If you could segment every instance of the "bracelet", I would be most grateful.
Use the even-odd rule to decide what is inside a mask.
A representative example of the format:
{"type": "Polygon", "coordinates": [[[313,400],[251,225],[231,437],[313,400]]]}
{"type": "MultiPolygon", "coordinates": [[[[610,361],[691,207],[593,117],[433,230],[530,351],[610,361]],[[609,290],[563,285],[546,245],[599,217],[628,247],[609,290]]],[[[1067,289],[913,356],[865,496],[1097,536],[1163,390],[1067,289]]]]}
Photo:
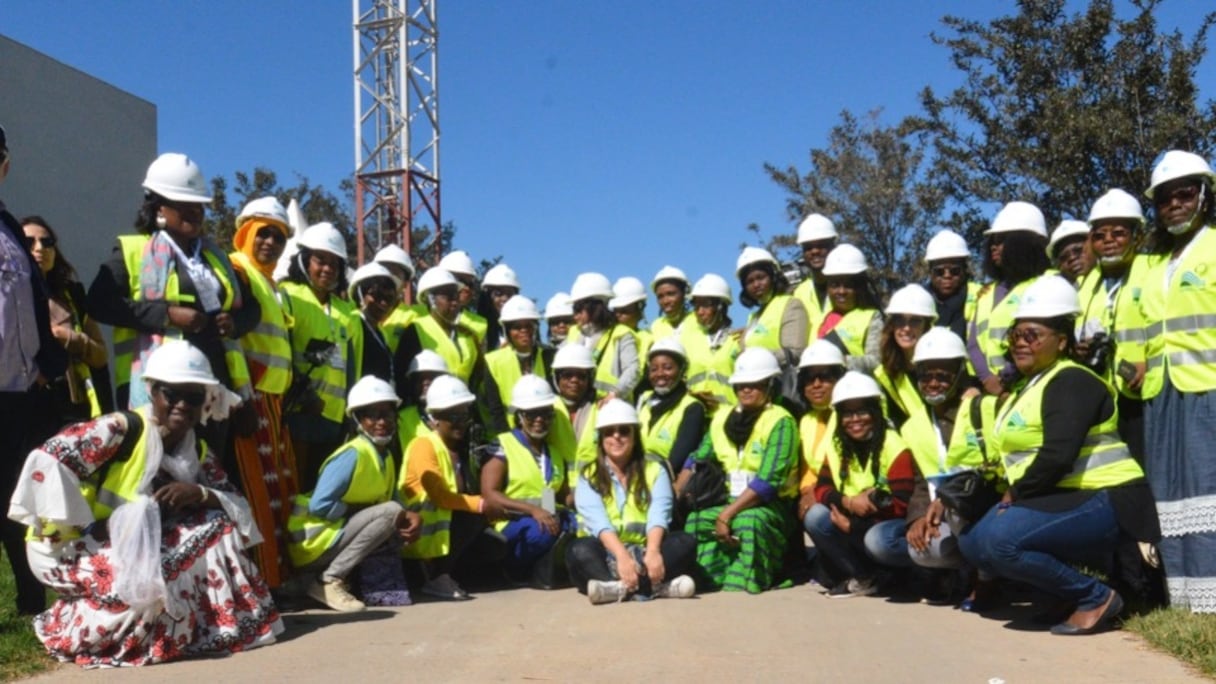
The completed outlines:
{"type": "Polygon", "coordinates": [[[199,483],[198,487],[202,496],[200,503],[206,503],[210,495],[209,489],[199,483]]]}

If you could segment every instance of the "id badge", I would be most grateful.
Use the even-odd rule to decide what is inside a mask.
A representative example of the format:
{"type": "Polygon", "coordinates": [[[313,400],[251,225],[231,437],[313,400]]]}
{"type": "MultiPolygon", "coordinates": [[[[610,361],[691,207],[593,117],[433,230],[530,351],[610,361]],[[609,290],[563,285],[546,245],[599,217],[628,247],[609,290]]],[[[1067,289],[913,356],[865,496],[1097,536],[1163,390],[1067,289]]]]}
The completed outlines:
{"type": "Polygon", "coordinates": [[[219,297],[219,288],[218,283],[201,278],[200,282],[196,282],[196,288],[199,302],[202,306],[205,312],[210,313],[218,312],[222,307],[219,297]]]}
{"type": "Polygon", "coordinates": [[[547,487],[542,491],[541,502],[541,508],[550,514],[556,514],[556,503],[554,491],[551,488],[547,487]]]}
{"type": "Polygon", "coordinates": [[[932,501],[937,498],[936,493],[936,486],[932,480],[927,480],[927,482],[929,493],[929,500],[932,501]]]}
{"type": "Polygon", "coordinates": [[[336,344],[329,349],[327,356],[329,365],[334,368],[339,369],[345,369],[346,365],[342,353],[342,348],[336,344]]]}
{"type": "Polygon", "coordinates": [[[743,493],[751,479],[751,473],[744,471],[736,471],[731,473],[730,478],[730,494],[733,498],[737,498],[743,493]]]}

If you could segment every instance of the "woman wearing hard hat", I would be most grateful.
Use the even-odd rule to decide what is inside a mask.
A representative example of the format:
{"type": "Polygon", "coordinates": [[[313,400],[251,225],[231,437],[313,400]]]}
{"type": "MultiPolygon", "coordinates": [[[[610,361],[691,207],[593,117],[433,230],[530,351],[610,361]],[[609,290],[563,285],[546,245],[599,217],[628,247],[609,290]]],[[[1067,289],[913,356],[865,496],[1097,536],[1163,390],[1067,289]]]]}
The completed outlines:
{"type": "Polygon", "coordinates": [[[686,352],[688,363],[686,379],[690,392],[704,402],[710,413],[716,412],[720,406],[733,406],[735,398],[729,382],[736,358],[740,352],[739,336],[731,331],[732,323],[728,313],[732,300],[731,288],[723,277],[711,273],[704,276],[695,283],[691,292],[693,319],[681,326],[679,339],[686,352]]]}
{"type": "Polygon", "coordinates": [[[924,259],[929,269],[928,289],[934,297],[937,316],[937,325],[948,327],[962,339],[966,336],[967,323],[973,312],[981,285],[971,278],[969,266],[971,254],[965,238],[950,230],[940,230],[927,243],[924,259]]]}
{"type": "MultiPolygon", "coordinates": [[[[882,549],[889,545],[888,536],[903,534],[902,524],[916,475],[914,462],[911,453],[895,430],[889,428],[883,412],[881,388],[870,376],[850,370],[837,382],[831,395],[838,426],[831,447],[826,454],[815,489],[816,503],[804,516],[803,523],[817,550],[828,561],[821,566],[831,578],[826,593],[830,599],[873,595],[878,589],[876,559],[872,549],[882,549]],[[899,528],[883,527],[883,521],[893,521],[899,528]]],[[[905,552],[900,564],[911,564],[905,552]]]]}
{"type": "MultiPolygon", "coordinates": [[[[626,327],[634,333],[637,343],[638,359],[647,359],[649,347],[655,339],[649,330],[640,328],[641,321],[644,317],[646,302],[648,296],[643,284],[636,278],[627,276],[618,279],[613,286],[613,297],[609,300],[608,307],[614,316],[617,323],[626,327]]],[[[641,375],[646,376],[644,367],[641,375]]]]}
{"type": "Polygon", "coordinates": [[[585,593],[592,605],[622,601],[635,596],[643,598],[691,598],[695,593],[695,582],[685,572],[691,568],[696,550],[695,540],[686,533],[670,529],[673,498],[671,479],[661,461],[646,454],[638,434],[640,426],[636,411],[624,401],[613,399],[605,403],[596,417],[597,457],[580,471],[575,497],[580,526],[587,536],[570,542],[566,557],[571,579],[580,593],[585,593]]]}
{"type": "Polygon", "coordinates": [[[628,327],[617,322],[608,305],[615,295],[607,277],[598,273],[581,273],[576,279],[571,289],[571,297],[577,329],[572,331],[565,344],[577,344],[592,350],[595,361],[595,391],[600,398],[610,395],[632,401],[633,393],[642,377],[637,334],[628,327]]]}
{"type": "Polygon", "coordinates": [[[317,578],[308,585],[308,596],[341,613],[363,611],[367,605],[408,605],[410,601],[396,550],[418,539],[423,527],[418,513],[405,510],[396,485],[395,451],[398,397],[393,387],[379,377],[364,376],[351,388],[346,404],[348,414],[355,427],[355,436],[330,454],[321,465],[316,488],[310,493],[297,496],[288,527],[292,560],[300,572],[317,578]],[[372,588],[365,563],[374,555],[386,555],[396,571],[397,581],[372,588]],[[362,570],[362,601],[351,593],[347,579],[355,570],[362,570]]]}
{"type": "Polygon", "coordinates": [[[1092,372],[1070,360],[1079,305],[1075,288],[1060,276],[1046,275],[1024,290],[1007,337],[1013,362],[1024,380],[998,410],[990,444],[1002,458],[1010,487],[999,504],[963,533],[960,540],[963,555],[980,570],[1019,581],[1076,606],[1072,615],[1051,629],[1054,634],[1089,634],[1105,628],[1119,614],[1124,602],[1115,590],[1072,565],[1083,558],[1114,556],[1120,537],[1150,543],[1158,541],[1160,531],[1143,471],[1117,433],[1116,392],[1092,372]]]}
{"type": "Polygon", "coordinates": [[[1076,220],[1063,220],[1053,231],[1047,246],[1047,252],[1059,275],[1064,277],[1075,285],[1090,272],[1097,261],[1089,241],[1089,226],[1087,222],[1076,220]]]}
{"type": "Polygon", "coordinates": [[[878,308],[879,302],[868,274],[869,266],[864,254],[853,245],[842,244],[834,248],[825,261],[823,272],[830,309],[824,312],[822,322],[814,334],[815,338],[827,339],[838,346],[846,357],[846,366],[851,370],[872,373],[880,364],[880,344],[883,321],[878,308]]]}
{"type": "Polygon", "coordinates": [[[689,292],[690,284],[685,274],[681,269],[671,266],[664,266],[656,274],[651,283],[651,290],[655,295],[661,315],[651,323],[650,330],[653,339],[657,340],[679,335],[682,326],[690,312],[685,300],[689,292]]]}
{"type": "Polygon", "coordinates": [[[345,238],[333,225],[323,222],[308,227],[297,239],[298,252],[289,267],[287,279],[279,286],[284,312],[292,317],[291,340],[294,379],[285,401],[285,412],[299,471],[299,484],[302,491],[312,490],[320,463],[341,444],[344,432],[345,403],[348,390],[361,375],[362,329],[355,306],[339,296],[347,287],[345,238]]]}
{"type": "Polygon", "coordinates": [[[566,339],[570,329],[575,324],[573,306],[568,293],[558,292],[551,297],[546,304],[543,314],[547,328],[547,337],[548,345],[555,348],[563,343],[566,339]]]}
{"type": "Polygon", "coordinates": [[[546,379],[554,351],[538,346],[540,314],[532,300],[521,295],[515,295],[505,302],[497,318],[505,333],[505,346],[488,353],[485,358],[486,372],[483,376],[483,385],[480,399],[483,410],[487,413],[488,423],[495,433],[503,432],[516,425],[507,415],[514,386],[520,378],[530,375],[546,379]]]}
{"type": "Polygon", "coordinates": [[[434,378],[426,393],[426,417],[432,432],[417,436],[406,449],[399,486],[407,509],[419,513],[422,520],[422,537],[405,548],[404,557],[421,561],[426,581],[421,590],[424,595],[446,600],[467,600],[469,596],[451,575],[467,565],[480,561],[497,562],[505,552],[499,538],[483,534],[488,521],[506,518],[507,512],[502,505],[471,492],[474,485],[470,478],[466,436],[470,424],[475,397],[458,377],[448,375],[434,378]]]}
{"type": "Polygon", "coordinates": [[[472,330],[462,323],[465,317],[460,310],[460,282],[450,273],[438,266],[427,270],[419,279],[417,287],[419,296],[427,306],[427,315],[417,318],[404,331],[397,351],[395,366],[397,373],[403,373],[412,358],[424,349],[433,350],[443,357],[451,373],[466,383],[471,382],[481,359],[478,339],[472,330]]]}
{"type": "Polygon", "coordinates": [[[576,444],[574,459],[567,463],[573,466],[566,469],[571,488],[577,483],[578,469],[595,459],[595,418],[598,408],[594,384],[595,363],[590,350],[580,345],[567,345],[558,349],[554,356],[552,370],[552,384],[556,389],[560,401],[555,404],[560,418],[554,429],[560,433],[568,428],[571,434],[562,437],[576,444]]]}
{"type": "Polygon", "coordinates": [[[795,289],[793,294],[804,306],[808,315],[808,327],[811,332],[817,330],[824,316],[830,309],[823,270],[828,254],[837,246],[838,234],[832,221],[822,214],[814,213],[805,218],[798,226],[796,240],[802,251],[803,261],[807,269],[806,277],[795,289]]]}
{"type": "MultiPolygon", "coordinates": [[[[778,576],[794,523],[793,515],[798,483],[798,438],[794,419],[787,410],[772,402],[778,395],[781,370],[773,353],[764,348],[752,347],[739,354],[730,381],[737,398],[737,407],[716,412],[701,446],[692,454],[689,464],[717,459],[728,477],[728,503],[691,512],[684,528],[697,539],[697,563],[710,588],[755,593],[765,591],[782,580],[778,576]]],[[[676,483],[679,492],[691,476],[691,468],[684,469],[676,483]]]]}
{"type": "Polygon", "coordinates": [[[757,309],[750,314],[741,342],[741,348],[761,348],[770,351],[777,359],[782,369],[795,365],[809,339],[807,313],[801,302],[787,293],[789,284],[776,259],[766,250],[754,247],[745,247],[736,262],[736,274],[741,286],[740,300],[745,306],[757,309]]]}
{"type": "Polygon", "coordinates": [[[1163,538],[1159,545],[1172,605],[1197,612],[1216,613],[1216,472],[1216,459],[1212,458],[1212,435],[1216,433],[1216,350],[1216,329],[1211,320],[1216,308],[1212,255],[1216,253],[1216,196],[1213,171],[1206,160],[1192,153],[1175,150],[1167,152],[1152,171],[1152,184],[1146,193],[1152,201],[1155,226],[1149,237],[1143,275],[1130,277],[1132,286],[1140,288],[1139,302],[1131,309],[1130,329],[1144,329],[1142,379],[1134,378],[1128,387],[1138,389],[1145,402],[1145,461],[1161,519],[1163,538]]]}
{"type": "Polygon", "coordinates": [[[530,580],[534,587],[551,589],[561,584],[561,571],[564,566],[565,542],[575,530],[574,514],[566,505],[570,494],[566,471],[568,462],[572,467],[574,443],[552,429],[557,417],[555,406],[556,396],[547,381],[534,375],[525,375],[514,384],[509,404],[514,412],[514,423],[519,427],[498,434],[497,443],[484,463],[480,475],[480,489],[483,499],[496,503],[511,517],[494,522],[494,527],[507,539],[507,553],[504,564],[509,575],[518,580],[530,580]]]}
{"type": "Polygon", "coordinates": [[[799,365],[799,387],[808,410],[799,421],[799,428],[801,460],[799,464],[799,485],[800,497],[797,512],[798,519],[803,520],[807,513],[816,502],[814,490],[836,427],[836,419],[832,408],[831,395],[835,385],[846,372],[844,356],[836,346],[825,340],[815,340],[802,354],[799,365]]]}
{"type": "Polygon", "coordinates": [[[996,214],[989,229],[985,231],[986,241],[983,262],[984,273],[990,280],[980,291],[965,337],[968,347],[969,359],[985,393],[996,395],[1004,393],[1016,378],[1016,371],[1007,361],[1005,336],[1012,324],[1013,314],[1024,290],[1048,269],[1049,262],[1045,247],[1048,239],[1045,220],[1041,211],[1035,205],[1024,202],[1009,202],[996,214]]]}
{"type": "Polygon", "coordinates": [[[380,325],[391,352],[395,354],[403,331],[415,318],[427,314],[424,305],[407,303],[408,290],[416,271],[413,261],[405,250],[392,243],[381,248],[375,255],[373,261],[383,266],[393,274],[401,285],[397,304],[380,325]]]}
{"type": "Polygon", "coordinates": [[[383,323],[396,308],[400,296],[401,284],[386,267],[374,261],[357,268],[352,276],[348,292],[350,300],[360,309],[357,315],[362,327],[362,339],[361,372],[366,376],[375,376],[391,384],[396,381],[395,360],[392,346],[388,343],[383,323]]]}
{"type": "Polygon", "coordinates": [[[262,541],[246,503],[228,480],[212,449],[195,431],[199,423],[222,417],[239,398],[221,387],[204,354],[187,342],[169,340],[148,355],[140,376],[150,401],[134,411],[108,414],[67,428],[27,457],[8,515],[29,528],[27,550],[31,569],[59,598],[34,624],[35,633],[55,658],[89,667],[138,666],[192,657],[232,653],[273,643],[283,627],[268,589],[244,549],[262,541]]]}
{"type": "Polygon", "coordinates": [[[259,304],[261,320],[255,328],[241,336],[240,341],[250,373],[253,395],[247,406],[251,425],[232,439],[242,486],[265,542],[251,552],[269,586],[277,590],[290,573],[284,531],[294,496],[298,493],[297,464],[291,442],[284,425],[282,400],[290,385],[292,354],[288,324],[279,301],[273,272],[284,249],[289,232],[287,212],[275,197],[269,196],[249,201],[237,217],[233,245],[235,249],[229,256],[238,276],[246,285],[259,304]]]}
{"type": "Polygon", "coordinates": [[[704,405],[689,392],[686,382],[688,364],[686,351],[674,336],[656,341],[650,348],[647,367],[650,389],[639,398],[638,405],[641,441],[647,453],[666,460],[671,471],[680,473],[689,455],[701,444],[706,426],[704,405]]]}
{"type": "Polygon", "coordinates": [[[456,322],[468,329],[473,334],[479,346],[484,346],[488,328],[488,324],[485,318],[477,312],[476,307],[479,300],[479,284],[476,268],[470,256],[465,251],[457,250],[445,255],[436,266],[448,272],[459,282],[457,316],[456,322]]]}
{"type": "Polygon", "coordinates": [[[482,281],[476,311],[487,323],[484,347],[486,351],[496,350],[505,345],[506,341],[500,322],[500,314],[506,302],[520,293],[521,286],[515,271],[505,264],[499,263],[487,270],[482,281]]]}
{"type": "Polygon", "coordinates": [[[412,359],[407,370],[406,383],[398,389],[399,396],[404,395],[402,399],[403,403],[399,411],[398,432],[403,453],[416,436],[432,432],[423,418],[426,413],[426,393],[434,379],[440,376],[450,374],[446,362],[435,351],[423,350],[412,359]]]}

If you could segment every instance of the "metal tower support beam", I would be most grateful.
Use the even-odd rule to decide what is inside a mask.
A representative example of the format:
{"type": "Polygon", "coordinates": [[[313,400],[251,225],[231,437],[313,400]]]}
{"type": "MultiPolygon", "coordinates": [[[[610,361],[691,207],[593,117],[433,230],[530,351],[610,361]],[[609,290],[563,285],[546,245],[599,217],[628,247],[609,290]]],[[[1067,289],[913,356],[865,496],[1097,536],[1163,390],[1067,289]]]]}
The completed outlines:
{"type": "Polygon", "coordinates": [[[433,245],[438,251],[440,230],[439,149],[436,0],[352,0],[354,39],[355,220],[358,233],[358,261],[361,265],[376,249],[391,243],[399,244],[419,262],[420,268],[437,260],[439,255],[416,253],[413,243],[420,230],[428,232],[427,245],[416,245],[420,249],[433,245]]]}

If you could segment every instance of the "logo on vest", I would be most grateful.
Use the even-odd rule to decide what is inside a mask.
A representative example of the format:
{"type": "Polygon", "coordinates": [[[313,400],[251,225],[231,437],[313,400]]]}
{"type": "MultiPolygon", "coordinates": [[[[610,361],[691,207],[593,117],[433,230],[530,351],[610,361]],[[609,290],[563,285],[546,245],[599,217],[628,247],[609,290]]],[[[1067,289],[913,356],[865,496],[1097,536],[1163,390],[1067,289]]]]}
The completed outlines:
{"type": "Polygon", "coordinates": [[[1180,281],[1180,288],[1202,288],[1206,286],[1206,282],[1193,271],[1187,271],[1182,274],[1180,281]]]}
{"type": "Polygon", "coordinates": [[[1006,422],[1006,427],[1010,428],[1019,429],[1025,428],[1028,425],[1019,412],[1015,411],[1008,418],[1006,422]]]}

